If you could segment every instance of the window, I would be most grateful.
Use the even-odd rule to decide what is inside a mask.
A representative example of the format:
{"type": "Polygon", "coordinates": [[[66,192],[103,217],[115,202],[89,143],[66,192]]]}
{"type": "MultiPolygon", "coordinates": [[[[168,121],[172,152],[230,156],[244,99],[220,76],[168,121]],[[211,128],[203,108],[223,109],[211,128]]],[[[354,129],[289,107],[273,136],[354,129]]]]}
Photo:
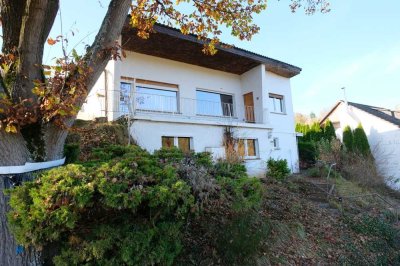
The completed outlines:
{"type": "Polygon", "coordinates": [[[183,151],[185,153],[187,153],[191,151],[191,138],[189,137],[176,137],[166,136],[162,136],[162,148],[167,148],[177,147],[183,151]]]}
{"type": "Polygon", "coordinates": [[[129,83],[121,82],[120,85],[120,89],[119,108],[119,113],[120,115],[129,114],[130,95],[131,91],[131,84],[129,83]]]}
{"type": "Polygon", "coordinates": [[[178,137],[178,148],[184,152],[185,153],[186,153],[190,152],[191,148],[190,150],[190,138],[186,137],[178,137]]]}
{"type": "Polygon", "coordinates": [[[239,155],[245,158],[256,158],[257,156],[257,139],[239,139],[237,148],[238,152],[239,155]]]}
{"type": "Polygon", "coordinates": [[[197,114],[201,115],[220,116],[230,116],[228,117],[234,116],[233,101],[233,96],[231,95],[222,94],[204,91],[198,90],[196,92],[197,114]]]}
{"type": "Polygon", "coordinates": [[[177,91],[160,89],[150,88],[149,87],[137,86],[136,89],[136,109],[148,111],[169,112],[178,112],[177,97],[177,91]]]}
{"type": "Polygon", "coordinates": [[[273,94],[269,94],[270,106],[272,112],[279,113],[285,113],[284,98],[282,95],[273,94]]]}
{"type": "Polygon", "coordinates": [[[273,144],[273,148],[276,150],[279,150],[280,149],[279,142],[279,138],[273,138],[273,142],[272,140],[273,144]]]}
{"type": "Polygon", "coordinates": [[[174,147],[174,137],[162,136],[162,148],[170,148],[174,147]]]}

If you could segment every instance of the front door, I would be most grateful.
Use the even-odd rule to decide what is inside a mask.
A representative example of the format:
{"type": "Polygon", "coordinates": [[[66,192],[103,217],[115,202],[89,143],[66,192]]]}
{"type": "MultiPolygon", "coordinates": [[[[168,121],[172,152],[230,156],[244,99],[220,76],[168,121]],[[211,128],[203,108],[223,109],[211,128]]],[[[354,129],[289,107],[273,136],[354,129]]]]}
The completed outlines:
{"type": "Polygon", "coordinates": [[[244,99],[245,112],[245,116],[246,122],[254,123],[255,122],[254,109],[254,104],[253,93],[251,92],[243,95],[244,99]]]}

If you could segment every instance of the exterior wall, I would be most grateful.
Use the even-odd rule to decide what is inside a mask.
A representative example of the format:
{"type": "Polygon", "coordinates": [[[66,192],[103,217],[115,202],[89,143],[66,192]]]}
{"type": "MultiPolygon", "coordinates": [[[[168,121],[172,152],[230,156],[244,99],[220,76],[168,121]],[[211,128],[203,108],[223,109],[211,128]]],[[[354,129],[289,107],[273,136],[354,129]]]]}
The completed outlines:
{"type": "Polygon", "coordinates": [[[268,115],[263,112],[265,107],[263,99],[264,99],[263,93],[264,89],[264,84],[265,68],[262,64],[252,69],[241,75],[241,82],[242,94],[247,94],[245,93],[253,92],[254,107],[254,111],[255,121],[258,123],[269,124],[268,115]]]}
{"type": "MultiPolygon", "coordinates": [[[[400,128],[397,126],[384,120],[369,114],[357,108],[350,106],[347,108],[345,104],[341,103],[329,117],[332,122],[340,122],[340,128],[335,131],[341,140],[344,127],[348,125],[353,129],[357,127],[359,123],[361,123],[366,133],[374,157],[378,168],[383,175],[387,177],[400,178],[400,128]]],[[[395,186],[400,190],[400,184],[396,184],[395,186]]]]}
{"type": "Polygon", "coordinates": [[[138,112],[133,115],[134,122],[131,129],[132,135],[140,145],[151,152],[161,148],[161,136],[192,137],[194,150],[198,152],[214,150],[216,155],[223,153],[222,143],[223,131],[225,126],[235,127],[235,137],[240,138],[250,138],[258,140],[258,159],[245,160],[249,174],[256,176],[264,175],[268,158],[285,158],[293,172],[298,172],[298,157],[289,79],[267,72],[264,65],[260,65],[241,75],[237,75],[165,59],[132,52],[128,52],[126,58],[122,61],[111,61],[107,66],[107,81],[106,86],[104,74],[100,77],[88,98],[83,110],[78,117],[82,119],[93,119],[100,116],[107,116],[109,120],[115,120],[120,116],[119,109],[119,90],[121,82],[131,83],[133,89],[135,86],[134,79],[148,80],[178,85],[178,99],[181,106],[188,100],[196,100],[196,89],[232,95],[236,117],[231,118],[213,117],[202,117],[194,115],[184,109],[181,113],[174,115],[167,113],[146,113],[138,112]],[[269,114],[269,92],[284,95],[285,99],[286,114],[269,114]],[[256,123],[245,123],[245,111],[243,95],[249,92],[253,92],[255,117],[256,123]],[[104,88],[108,88],[108,113],[104,113],[105,99],[101,96],[105,94],[104,88]],[[274,149],[272,142],[274,136],[279,138],[279,149],[274,149]]]}
{"type": "Polygon", "coordinates": [[[284,113],[275,113],[270,110],[268,119],[273,128],[271,139],[278,138],[279,144],[279,149],[272,152],[271,156],[276,159],[286,159],[292,171],[296,173],[299,172],[299,159],[296,138],[293,107],[291,90],[290,79],[282,77],[273,73],[267,71],[265,75],[265,84],[263,104],[272,111],[269,100],[269,93],[281,95],[284,97],[284,113]]]}
{"type": "Polygon", "coordinates": [[[114,82],[115,66],[115,61],[110,60],[105,69],[96,82],[83,105],[81,110],[78,114],[77,118],[84,120],[94,120],[95,118],[108,116],[109,120],[113,120],[113,113],[112,111],[114,107],[113,99],[114,95],[113,91],[115,86],[114,82]],[[106,100],[106,94],[108,94],[108,100],[106,100]],[[106,115],[106,109],[109,110],[106,115]]]}
{"type": "MultiPolygon", "coordinates": [[[[161,136],[187,137],[191,137],[193,141],[192,149],[196,152],[201,152],[213,150],[221,148],[223,144],[223,137],[224,127],[215,125],[197,125],[185,123],[174,123],[139,120],[135,120],[131,129],[131,134],[138,144],[146,149],[150,152],[161,148],[161,136]]],[[[271,146],[268,137],[268,130],[257,128],[251,128],[235,127],[234,130],[235,137],[240,138],[253,138],[258,140],[258,150],[259,158],[257,159],[245,160],[246,167],[250,175],[260,177],[264,175],[266,170],[266,163],[271,153],[271,146]]]]}

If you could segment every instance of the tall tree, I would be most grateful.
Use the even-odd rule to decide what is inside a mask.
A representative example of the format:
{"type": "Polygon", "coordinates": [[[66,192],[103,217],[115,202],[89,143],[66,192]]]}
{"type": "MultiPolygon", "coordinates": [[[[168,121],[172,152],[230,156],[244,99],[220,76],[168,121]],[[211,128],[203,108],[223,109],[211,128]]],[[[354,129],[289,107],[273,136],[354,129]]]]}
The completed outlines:
{"type": "Polygon", "coordinates": [[[351,130],[350,126],[346,126],[343,130],[343,144],[344,144],[348,151],[352,152],[354,147],[354,138],[352,128],[351,130]]]}
{"type": "MultiPolygon", "coordinates": [[[[231,33],[241,39],[249,39],[259,30],[258,26],[252,23],[254,13],[259,13],[266,8],[266,0],[249,1],[245,0],[218,0],[204,1],[198,0],[182,1],[160,0],[110,0],[108,9],[95,39],[83,56],[73,54],[72,58],[66,56],[58,60],[54,66],[45,66],[42,62],[44,48],[46,44],[52,45],[58,42],[63,36],[53,39],[48,37],[59,8],[59,0],[0,0],[0,12],[3,30],[2,53],[0,57],[1,72],[0,79],[0,166],[22,165],[27,162],[56,160],[63,157],[63,147],[69,128],[75,120],[77,112],[109,60],[118,58],[120,46],[115,43],[130,12],[130,24],[138,29],[138,35],[147,39],[153,30],[153,26],[157,21],[178,27],[185,34],[195,34],[205,42],[204,53],[214,54],[219,41],[219,25],[225,25],[231,28],[231,33]],[[177,7],[182,3],[192,5],[192,9],[185,14],[177,7]],[[47,72],[53,73],[50,77],[47,72]]],[[[5,178],[0,176],[0,265],[31,265],[40,264],[39,254],[34,251],[16,254],[16,243],[8,231],[5,214],[7,210],[7,199],[2,192],[7,182],[5,178]]],[[[318,11],[325,12],[329,11],[329,5],[326,0],[292,0],[290,6],[293,12],[303,6],[308,15],[318,11]]]]}
{"type": "Polygon", "coordinates": [[[354,139],[353,143],[354,149],[354,151],[364,156],[370,156],[371,154],[370,146],[365,132],[361,124],[361,122],[354,131],[353,135],[354,139]]]}
{"type": "Polygon", "coordinates": [[[331,121],[329,119],[325,122],[324,127],[324,138],[330,141],[336,138],[336,136],[335,129],[331,121]]]}

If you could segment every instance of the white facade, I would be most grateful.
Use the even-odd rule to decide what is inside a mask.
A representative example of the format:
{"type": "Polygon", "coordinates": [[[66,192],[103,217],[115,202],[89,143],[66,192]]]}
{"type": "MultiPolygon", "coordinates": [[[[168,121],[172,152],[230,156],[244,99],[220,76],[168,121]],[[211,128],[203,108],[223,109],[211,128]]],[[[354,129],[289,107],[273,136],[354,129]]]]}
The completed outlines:
{"type": "Polygon", "coordinates": [[[120,61],[110,61],[106,69],[93,88],[78,116],[81,119],[91,120],[97,117],[106,117],[112,121],[123,115],[129,114],[133,122],[130,132],[139,145],[151,152],[162,148],[162,136],[190,138],[190,149],[198,152],[211,151],[215,158],[224,157],[223,134],[226,125],[233,128],[235,138],[252,140],[248,143],[255,143],[255,156],[245,156],[245,164],[250,175],[263,176],[266,170],[266,162],[270,157],[286,159],[292,172],[298,172],[298,156],[291,94],[290,79],[269,72],[263,63],[240,75],[225,72],[153,56],[127,51],[127,57],[120,61]],[[121,83],[126,88],[130,88],[129,97],[131,105],[129,111],[121,96],[121,83]],[[277,112],[271,112],[270,92],[279,96],[277,102],[282,104],[277,112]],[[253,106],[245,105],[244,94],[253,92],[253,106]],[[214,97],[225,98],[228,103],[211,101],[214,97]],[[202,93],[211,98],[204,100],[198,99],[202,93]]]}
{"type": "MultiPolygon", "coordinates": [[[[340,102],[326,118],[333,122],[335,126],[337,136],[341,139],[344,127],[349,126],[354,129],[361,123],[368,138],[372,153],[376,161],[376,164],[381,174],[391,180],[396,179],[400,179],[400,127],[397,125],[379,117],[362,110],[350,104],[347,106],[345,102],[340,102]]],[[[399,183],[393,186],[400,188],[399,183]]]]}

